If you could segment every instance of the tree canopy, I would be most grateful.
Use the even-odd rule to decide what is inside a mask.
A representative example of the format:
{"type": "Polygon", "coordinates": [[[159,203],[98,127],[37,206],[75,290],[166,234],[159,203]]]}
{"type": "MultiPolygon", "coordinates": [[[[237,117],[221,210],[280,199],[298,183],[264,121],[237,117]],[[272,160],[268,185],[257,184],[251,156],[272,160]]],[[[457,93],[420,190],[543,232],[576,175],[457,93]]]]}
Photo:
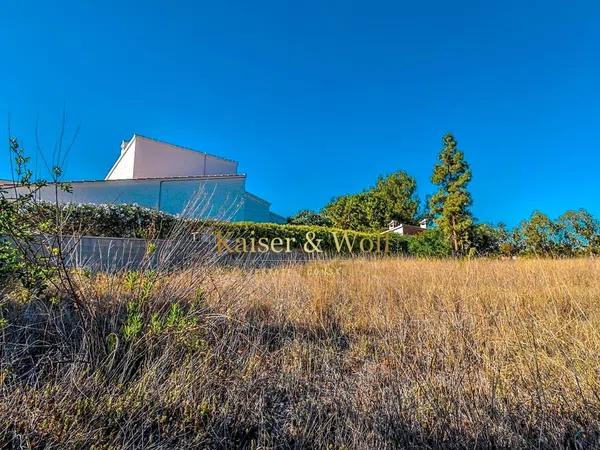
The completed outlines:
{"type": "Polygon", "coordinates": [[[329,227],[333,225],[333,222],[328,218],[319,213],[309,210],[302,210],[290,217],[289,217],[287,222],[290,224],[295,225],[322,226],[329,227]]]}
{"type": "Polygon", "coordinates": [[[387,176],[379,178],[373,187],[361,193],[341,196],[334,199],[323,208],[322,214],[331,220],[335,227],[365,231],[380,230],[386,227],[391,220],[407,223],[414,223],[417,219],[419,203],[416,193],[416,180],[404,171],[397,171],[387,176]]]}

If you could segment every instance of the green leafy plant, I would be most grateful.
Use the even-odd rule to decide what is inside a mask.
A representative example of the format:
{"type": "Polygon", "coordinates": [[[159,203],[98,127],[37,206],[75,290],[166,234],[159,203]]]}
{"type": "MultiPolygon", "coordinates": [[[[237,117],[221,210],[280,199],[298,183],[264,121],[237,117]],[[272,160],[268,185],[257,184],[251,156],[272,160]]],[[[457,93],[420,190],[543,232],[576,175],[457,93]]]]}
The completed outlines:
{"type": "Polygon", "coordinates": [[[128,303],[127,308],[127,314],[123,328],[122,333],[126,341],[133,341],[139,337],[141,333],[143,326],[143,316],[141,312],[139,302],[132,301],[128,303]]]}
{"type": "Polygon", "coordinates": [[[529,220],[521,222],[517,232],[519,232],[524,253],[531,255],[540,257],[545,256],[556,256],[559,252],[558,228],[556,223],[543,213],[537,211],[532,214],[529,220]]]}
{"type": "Polygon", "coordinates": [[[423,232],[413,236],[408,241],[408,251],[410,255],[425,258],[439,258],[448,257],[453,252],[445,236],[441,230],[435,228],[423,232]]]}
{"type": "Polygon", "coordinates": [[[301,210],[293,216],[288,219],[288,223],[292,225],[324,226],[329,227],[333,226],[332,220],[325,216],[316,212],[308,210],[301,210]]]}
{"type": "Polygon", "coordinates": [[[9,148],[14,164],[14,173],[16,180],[14,186],[0,191],[0,280],[18,282],[33,295],[41,294],[56,274],[56,266],[48,263],[48,256],[36,249],[38,242],[36,238],[37,229],[36,221],[39,217],[30,215],[29,210],[35,202],[35,194],[47,184],[45,181],[32,181],[32,171],[27,167],[30,160],[16,139],[12,138],[9,141],[9,148]],[[22,189],[17,193],[17,185],[22,189]]]}

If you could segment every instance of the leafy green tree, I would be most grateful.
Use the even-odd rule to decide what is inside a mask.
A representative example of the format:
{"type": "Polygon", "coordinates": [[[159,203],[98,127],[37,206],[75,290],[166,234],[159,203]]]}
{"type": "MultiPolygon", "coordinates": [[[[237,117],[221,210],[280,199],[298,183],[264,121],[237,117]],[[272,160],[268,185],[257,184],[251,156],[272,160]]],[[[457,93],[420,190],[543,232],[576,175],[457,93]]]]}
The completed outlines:
{"type": "Polygon", "coordinates": [[[471,179],[471,171],[462,151],[457,148],[457,143],[452,134],[446,134],[443,138],[443,147],[439,156],[439,161],[434,168],[433,174],[431,179],[434,184],[438,186],[438,190],[430,199],[429,207],[436,224],[444,233],[449,240],[454,255],[465,254],[470,244],[470,232],[472,228],[473,220],[469,208],[472,203],[472,199],[467,187],[471,179]]]}
{"type": "Polygon", "coordinates": [[[554,256],[559,253],[558,238],[557,234],[558,228],[556,224],[546,215],[536,210],[532,215],[528,221],[520,222],[519,231],[522,251],[527,254],[538,256],[554,256]]]}
{"type": "Polygon", "coordinates": [[[386,214],[386,202],[381,196],[373,194],[373,192],[365,192],[359,194],[347,195],[339,197],[333,200],[323,208],[322,214],[330,220],[335,228],[349,229],[359,231],[367,231],[380,230],[386,214]]]}
{"type": "Polygon", "coordinates": [[[408,246],[409,254],[417,257],[430,258],[441,258],[449,256],[452,252],[448,241],[441,230],[438,228],[434,228],[410,237],[408,241],[408,246]]]}
{"type": "Polygon", "coordinates": [[[383,216],[379,216],[373,225],[384,227],[392,220],[396,220],[402,223],[414,223],[416,219],[419,203],[416,193],[416,180],[404,171],[398,171],[385,177],[380,177],[372,191],[372,195],[380,199],[383,204],[383,216]]]}
{"type": "Polygon", "coordinates": [[[387,176],[379,178],[374,187],[362,193],[351,195],[342,196],[334,199],[322,209],[322,214],[331,220],[334,226],[340,228],[346,228],[361,231],[374,231],[384,229],[391,220],[396,220],[406,223],[414,223],[416,219],[419,203],[416,193],[416,180],[403,171],[399,171],[387,176]]]}
{"type": "Polygon", "coordinates": [[[364,213],[367,222],[368,230],[373,231],[381,231],[390,220],[389,218],[389,203],[385,196],[371,190],[363,194],[362,204],[364,208],[364,213]]]}
{"type": "Polygon", "coordinates": [[[573,210],[565,212],[558,220],[556,225],[559,236],[562,253],[574,255],[581,254],[592,255],[600,249],[600,227],[598,222],[587,210],[582,209],[578,210],[573,210]]]}
{"type": "Polygon", "coordinates": [[[292,216],[288,219],[288,224],[298,225],[321,226],[327,227],[331,227],[334,223],[329,218],[322,215],[313,211],[307,210],[302,210],[292,216]]]}
{"type": "Polygon", "coordinates": [[[493,226],[488,224],[477,224],[472,227],[471,236],[471,245],[475,250],[477,255],[482,256],[493,256],[501,254],[505,254],[509,251],[505,244],[509,243],[510,239],[510,234],[506,229],[505,225],[501,224],[497,226],[493,226]]]}
{"type": "Polygon", "coordinates": [[[367,192],[359,194],[349,195],[339,197],[331,201],[322,211],[323,215],[328,218],[333,222],[333,226],[337,228],[354,230],[359,231],[366,231],[371,230],[370,216],[372,209],[372,200],[367,192]]]}

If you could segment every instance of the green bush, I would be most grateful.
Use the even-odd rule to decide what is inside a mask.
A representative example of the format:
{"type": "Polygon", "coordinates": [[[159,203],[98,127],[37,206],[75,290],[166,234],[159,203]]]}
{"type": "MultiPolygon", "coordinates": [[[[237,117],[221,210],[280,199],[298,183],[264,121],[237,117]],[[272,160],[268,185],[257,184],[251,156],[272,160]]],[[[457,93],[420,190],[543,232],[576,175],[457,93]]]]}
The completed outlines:
{"type": "Polygon", "coordinates": [[[383,252],[387,246],[390,254],[408,254],[408,238],[392,233],[384,235],[377,233],[360,232],[326,227],[301,225],[283,225],[264,223],[242,222],[225,222],[212,225],[213,229],[233,238],[242,237],[248,238],[253,237],[257,239],[262,238],[271,239],[275,238],[290,239],[294,240],[293,248],[302,249],[306,244],[310,250],[310,242],[320,242],[320,248],[325,252],[338,252],[338,247],[342,246],[341,253],[348,254],[348,242],[352,248],[352,253],[362,253],[359,246],[361,240],[365,238],[365,249],[369,249],[366,240],[371,240],[373,244],[373,252],[378,249],[383,252]]]}
{"type": "MultiPolygon", "coordinates": [[[[39,215],[35,210],[36,192],[47,184],[44,180],[32,181],[33,173],[28,167],[30,158],[26,156],[25,151],[14,138],[9,138],[9,149],[14,166],[13,177],[21,187],[25,187],[28,191],[12,199],[8,190],[0,188],[0,286],[14,282],[18,282],[33,295],[41,294],[56,273],[56,265],[48,264],[48,260],[53,256],[54,248],[47,248],[49,254],[37,251],[41,246],[36,238],[36,234],[39,230],[39,215]]],[[[54,173],[59,173],[59,168],[54,168],[54,173]]],[[[58,185],[61,190],[64,186],[58,185]]]]}
{"type": "Polygon", "coordinates": [[[413,236],[408,241],[408,251],[410,255],[419,257],[430,258],[441,258],[450,256],[452,252],[448,241],[439,229],[430,229],[413,236]]]}
{"type": "MultiPolygon", "coordinates": [[[[148,238],[165,238],[172,232],[178,220],[175,216],[133,204],[66,204],[61,206],[63,221],[62,226],[64,232],[70,234],[109,237],[148,238]]],[[[48,218],[46,225],[50,228],[55,220],[55,205],[51,203],[39,203],[36,207],[36,213],[48,218]]]]}
{"type": "Polygon", "coordinates": [[[288,224],[297,225],[305,225],[322,226],[329,227],[333,226],[333,222],[329,218],[322,215],[313,211],[307,210],[301,210],[296,214],[288,219],[288,224]]]}

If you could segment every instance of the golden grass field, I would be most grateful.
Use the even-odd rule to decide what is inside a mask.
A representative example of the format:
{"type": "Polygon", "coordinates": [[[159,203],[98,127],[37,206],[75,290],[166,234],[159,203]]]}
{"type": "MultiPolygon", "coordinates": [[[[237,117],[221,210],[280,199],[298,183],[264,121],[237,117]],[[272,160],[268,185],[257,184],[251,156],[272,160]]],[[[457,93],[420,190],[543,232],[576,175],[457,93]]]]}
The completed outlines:
{"type": "Polygon", "coordinates": [[[93,314],[86,321],[62,306],[26,306],[7,297],[4,308],[10,324],[3,332],[3,383],[0,407],[0,432],[6,445],[72,447],[137,448],[399,448],[599,448],[600,439],[600,259],[501,261],[497,260],[442,261],[393,259],[334,261],[259,270],[225,269],[191,270],[157,278],[99,275],[81,276],[80,284],[93,314]],[[136,310],[142,327],[134,333],[123,332],[136,310]]]}

